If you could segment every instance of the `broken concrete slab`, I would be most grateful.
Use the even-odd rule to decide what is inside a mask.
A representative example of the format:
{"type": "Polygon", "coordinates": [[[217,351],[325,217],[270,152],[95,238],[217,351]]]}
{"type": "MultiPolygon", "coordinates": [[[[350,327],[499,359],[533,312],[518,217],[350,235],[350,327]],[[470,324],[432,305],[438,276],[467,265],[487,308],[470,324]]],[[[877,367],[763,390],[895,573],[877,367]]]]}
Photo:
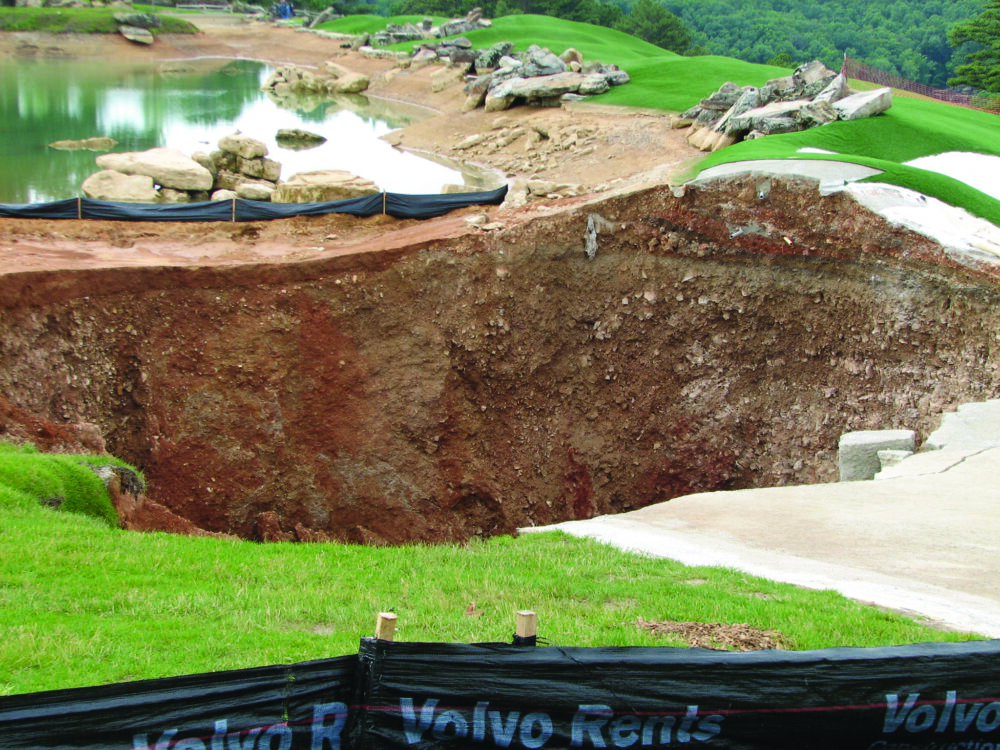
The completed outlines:
{"type": "Polygon", "coordinates": [[[840,482],[866,480],[872,479],[881,470],[881,464],[877,453],[882,450],[915,450],[915,433],[911,430],[869,430],[851,432],[841,435],[838,446],[838,462],[840,482]]]}
{"type": "Polygon", "coordinates": [[[854,120],[870,117],[888,110],[892,105],[892,93],[890,88],[883,88],[872,91],[857,93],[832,103],[842,120],[854,120]]]}

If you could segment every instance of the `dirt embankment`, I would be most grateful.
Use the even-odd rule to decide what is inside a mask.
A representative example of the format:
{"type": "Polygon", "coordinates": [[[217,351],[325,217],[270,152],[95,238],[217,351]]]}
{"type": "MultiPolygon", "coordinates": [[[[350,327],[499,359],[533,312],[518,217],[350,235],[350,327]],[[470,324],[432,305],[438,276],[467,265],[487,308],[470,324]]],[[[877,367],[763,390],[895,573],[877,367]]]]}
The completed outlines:
{"type": "MultiPolygon", "coordinates": [[[[996,277],[950,264],[936,244],[893,227],[840,195],[820,197],[814,185],[776,182],[764,201],[749,178],[675,192],[664,185],[691,158],[664,117],[526,110],[503,115],[528,126],[595,128],[586,159],[542,153],[537,176],[593,185],[619,180],[619,193],[537,202],[517,211],[488,210],[505,228],[491,233],[472,229],[463,220],[473,209],[424,223],[331,216],[252,224],[132,224],[0,220],[0,391],[13,405],[0,412],[0,433],[70,442],[81,434],[61,427],[91,422],[113,452],[145,468],[151,497],[205,529],[262,539],[448,540],[639,507],[687,492],[834,479],[836,438],[847,429],[908,427],[927,432],[929,418],[950,405],[998,393],[996,277]]],[[[456,90],[430,91],[429,70],[407,72],[358,58],[355,67],[374,75],[376,91],[437,107],[444,115],[403,132],[403,143],[445,151],[465,134],[494,125],[492,116],[455,114],[456,90]]],[[[313,63],[339,48],[327,40],[282,29],[237,29],[156,42],[161,59],[239,52],[260,59],[313,63]]],[[[42,54],[54,42],[0,35],[0,56],[42,54]]],[[[501,168],[532,166],[525,143],[482,156],[501,168]]]]}
{"type": "MultiPolygon", "coordinates": [[[[677,195],[663,187],[534,213],[496,233],[455,231],[460,217],[402,226],[398,244],[378,252],[344,252],[295,262],[94,269],[72,273],[43,271],[0,277],[1,390],[18,406],[57,421],[97,423],[112,450],[145,468],[153,497],[204,528],[256,538],[343,539],[371,542],[454,539],[633,508],[693,491],[834,479],[836,438],[845,430],[894,427],[931,428],[926,419],[946,406],[998,392],[996,279],[949,265],[937,245],[888,225],[841,196],[819,197],[814,185],[777,184],[762,202],[752,180],[733,180],[677,195]],[[596,255],[587,256],[588,224],[598,230],[596,255]],[[734,234],[732,227],[752,225],[758,233],[734,234]]],[[[305,224],[323,232],[321,218],[305,224]]]]}

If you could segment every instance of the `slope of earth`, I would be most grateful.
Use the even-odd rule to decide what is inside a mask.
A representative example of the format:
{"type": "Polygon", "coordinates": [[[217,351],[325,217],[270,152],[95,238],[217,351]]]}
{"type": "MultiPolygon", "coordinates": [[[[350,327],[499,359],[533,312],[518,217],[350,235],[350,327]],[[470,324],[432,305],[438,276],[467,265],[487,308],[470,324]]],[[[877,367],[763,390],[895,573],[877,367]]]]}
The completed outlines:
{"type": "MultiPolygon", "coordinates": [[[[73,271],[36,270],[0,276],[0,389],[15,405],[59,422],[98,424],[111,450],[145,469],[153,498],[203,527],[252,538],[345,539],[373,542],[455,539],[634,508],[695,491],[831,480],[838,436],[846,430],[905,426],[921,430],[946,406],[997,392],[995,275],[950,264],[939,246],[888,224],[841,194],[821,198],[814,183],[776,182],[763,202],[752,179],[735,177],[695,189],[649,188],[509,214],[500,232],[469,231],[459,215],[376,233],[379,222],[357,222],[359,242],[298,260],[250,263],[189,260],[161,266],[115,263],[73,271]]],[[[300,230],[317,237],[350,232],[341,219],[324,218],[227,228],[229,245],[300,230]]],[[[119,245],[150,230],[149,225],[128,225],[119,245]]],[[[141,241],[155,256],[156,236],[141,241]]]]}

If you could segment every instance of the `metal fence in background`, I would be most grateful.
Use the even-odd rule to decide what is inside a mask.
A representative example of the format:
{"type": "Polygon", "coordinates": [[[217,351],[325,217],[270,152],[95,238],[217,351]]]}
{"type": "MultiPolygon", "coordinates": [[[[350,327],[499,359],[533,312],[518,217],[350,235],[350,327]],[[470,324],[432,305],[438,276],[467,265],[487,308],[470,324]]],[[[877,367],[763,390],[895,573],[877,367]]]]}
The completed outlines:
{"type": "Polygon", "coordinates": [[[845,55],[842,69],[842,73],[847,77],[920,94],[936,100],[974,109],[1000,114],[1000,96],[983,93],[971,95],[925,85],[879,69],[853,59],[845,55]]]}

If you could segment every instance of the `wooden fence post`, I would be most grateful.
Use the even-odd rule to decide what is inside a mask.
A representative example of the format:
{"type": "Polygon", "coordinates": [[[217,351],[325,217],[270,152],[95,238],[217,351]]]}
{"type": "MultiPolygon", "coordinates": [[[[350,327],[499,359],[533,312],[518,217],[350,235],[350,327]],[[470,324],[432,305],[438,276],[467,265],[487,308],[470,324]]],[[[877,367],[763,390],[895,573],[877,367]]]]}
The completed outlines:
{"type": "Polygon", "coordinates": [[[378,614],[375,633],[376,640],[393,641],[396,625],[397,615],[389,612],[384,612],[378,614]]]}
{"type": "Polygon", "coordinates": [[[537,617],[534,611],[527,610],[517,611],[516,618],[516,629],[514,643],[524,645],[535,645],[537,630],[537,617]]]}

